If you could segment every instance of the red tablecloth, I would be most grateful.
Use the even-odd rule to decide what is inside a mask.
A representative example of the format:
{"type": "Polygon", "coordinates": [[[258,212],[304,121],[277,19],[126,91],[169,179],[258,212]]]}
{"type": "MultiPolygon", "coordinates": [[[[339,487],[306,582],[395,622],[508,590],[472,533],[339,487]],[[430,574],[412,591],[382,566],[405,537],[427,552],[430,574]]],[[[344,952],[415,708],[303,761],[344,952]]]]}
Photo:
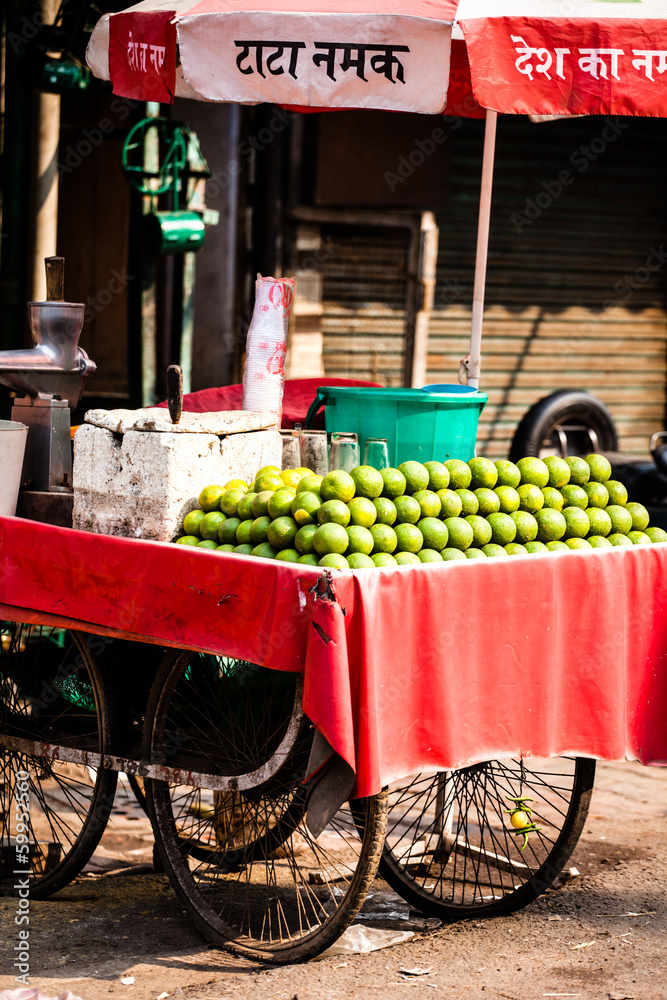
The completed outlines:
{"type": "Polygon", "coordinates": [[[368,571],[334,571],[332,600],[317,594],[318,569],[150,542],[88,534],[14,518],[0,518],[0,603],[75,619],[89,629],[110,628],[162,642],[241,656],[278,669],[305,671],[304,709],[339,754],[356,770],[358,795],[372,794],[392,780],[429,767],[453,768],[522,752],[538,756],[577,754],[609,759],[636,758],[646,764],[667,764],[667,544],[368,571]]]}

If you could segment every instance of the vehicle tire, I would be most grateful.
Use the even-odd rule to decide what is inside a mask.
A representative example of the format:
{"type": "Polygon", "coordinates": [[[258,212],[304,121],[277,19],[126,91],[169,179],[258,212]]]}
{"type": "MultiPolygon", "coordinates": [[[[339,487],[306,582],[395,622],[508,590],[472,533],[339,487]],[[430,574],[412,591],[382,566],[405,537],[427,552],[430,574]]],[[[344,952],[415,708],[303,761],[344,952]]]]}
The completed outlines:
{"type": "Polygon", "coordinates": [[[513,463],[526,456],[543,457],[548,454],[565,455],[587,454],[591,452],[616,452],[618,448],[618,434],[614,420],[608,409],[597,397],[579,390],[563,389],[541,399],[528,410],[519,424],[513,438],[509,457],[513,463]]]}
{"type": "Polygon", "coordinates": [[[306,791],[304,782],[314,729],[301,712],[301,675],[269,670],[245,661],[190,652],[169,654],[155,682],[147,712],[145,758],[183,771],[183,784],[146,778],[145,789],[160,854],[178,897],[202,934],[214,945],[275,964],[310,959],[330,945],[354,919],[375,876],[382,849],[386,816],[386,794],[342,807],[319,838],[314,838],[305,823],[306,791]],[[366,818],[359,828],[354,821],[362,809],[366,818]]]}
{"type": "Polygon", "coordinates": [[[415,908],[449,922],[468,917],[490,917],[510,913],[530,903],[553,883],[565,866],[581,834],[589,808],[595,773],[595,761],[584,758],[559,758],[530,760],[493,760],[455,771],[417,775],[412,781],[390,789],[386,840],[379,871],[389,884],[415,908]],[[540,829],[528,834],[525,848],[521,850],[522,836],[509,825],[509,812],[513,806],[512,797],[530,796],[533,822],[540,829]]]}
{"type": "Polygon", "coordinates": [[[113,805],[117,779],[116,772],[35,753],[34,742],[86,750],[97,755],[108,752],[112,728],[112,706],[89,646],[95,637],[60,629],[33,625],[3,622],[0,626],[0,846],[0,894],[15,895],[16,869],[23,870],[21,859],[27,855],[26,876],[30,876],[30,898],[39,899],[51,895],[72,881],[86,865],[99,843],[113,805]],[[21,851],[23,835],[28,837],[28,852],[21,851]]]}

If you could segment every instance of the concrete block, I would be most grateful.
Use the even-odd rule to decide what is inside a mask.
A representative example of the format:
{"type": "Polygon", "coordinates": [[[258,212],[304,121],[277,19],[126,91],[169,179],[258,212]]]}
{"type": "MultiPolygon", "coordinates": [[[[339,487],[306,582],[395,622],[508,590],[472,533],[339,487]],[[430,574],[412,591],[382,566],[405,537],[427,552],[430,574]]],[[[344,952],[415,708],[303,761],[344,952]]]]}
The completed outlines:
{"type": "Polygon", "coordinates": [[[113,410],[96,409],[88,411],[85,416],[85,422],[117,433],[124,434],[134,430],[170,433],[199,433],[224,435],[269,428],[276,421],[271,413],[239,410],[198,413],[183,412],[178,424],[173,424],[166,409],[154,407],[134,410],[117,409],[113,410]]]}

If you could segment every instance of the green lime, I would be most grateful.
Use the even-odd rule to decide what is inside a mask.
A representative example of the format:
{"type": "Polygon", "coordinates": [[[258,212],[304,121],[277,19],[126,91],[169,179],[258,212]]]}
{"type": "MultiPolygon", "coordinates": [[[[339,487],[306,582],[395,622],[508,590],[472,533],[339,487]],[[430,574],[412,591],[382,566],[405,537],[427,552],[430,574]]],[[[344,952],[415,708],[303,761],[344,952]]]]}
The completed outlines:
{"type": "Polygon", "coordinates": [[[487,519],[479,515],[467,515],[465,519],[471,527],[473,531],[473,537],[472,546],[481,550],[482,546],[490,542],[492,537],[492,529],[487,519]]]}
{"type": "Polygon", "coordinates": [[[267,515],[268,511],[268,505],[269,501],[273,495],[273,491],[263,491],[259,493],[256,493],[251,503],[251,511],[254,518],[267,515]]]}
{"type": "Polygon", "coordinates": [[[299,529],[295,536],[294,542],[295,548],[303,555],[313,553],[313,544],[312,539],[318,527],[314,524],[307,524],[299,529]]]}
{"type": "Polygon", "coordinates": [[[354,482],[356,490],[356,496],[371,499],[377,498],[382,494],[384,487],[384,481],[379,471],[370,466],[358,466],[351,470],[350,475],[354,482]]]}
{"type": "Polygon", "coordinates": [[[319,495],[323,478],[323,476],[314,474],[308,474],[300,480],[296,487],[297,495],[302,492],[315,493],[319,495]]]}
{"type": "Polygon", "coordinates": [[[521,502],[521,498],[517,490],[509,486],[500,486],[493,489],[500,501],[500,512],[510,514],[519,510],[521,502]]]}
{"type": "Polygon", "coordinates": [[[191,534],[187,534],[175,540],[177,544],[193,546],[197,546],[199,541],[199,537],[191,534]]]}
{"type": "Polygon", "coordinates": [[[435,517],[426,517],[418,522],[417,527],[420,531],[423,537],[423,547],[430,550],[440,551],[447,546],[449,535],[447,527],[442,521],[435,517]]]}
{"type": "Polygon", "coordinates": [[[466,553],[460,549],[451,547],[448,547],[442,550],[441,554],[443,561],[466,560],[466,553]]]}
{"type": "MultiPolygon", "coordinates": [[[[627,536],[633,544],[644,544],[651,543],[651,538],[643,530],[631,530],[627,536]]],[[[198,543],[201,545],[204,543],[198,543]]]]}
{"type": "Polygon", "coordinates": [[[641,504],[637,502],[630,502],[625,505],[626,509],[630,514],[632,518],[632,530],[644,531],[649,524],[649,515],[647,509],[641,504]]]}
{"type": "MultiPolygon", "coordinates": [[[[250,523],[249,534],[249,539],[252,544],[256,546],[268,540],[268,529],[271,522],[271,518],[265,515],[255,519],[250,523]]],[[[240,522],[244,524],[248,522],[240,522]]]]}
{"type": "Polygon", "coordinates": [[[397,537],[394,528],[388,525],[377,523],[369,529],[374,541],[374,552],[379,553],[393,553],[397,546],[397,537]]]}
{"type": "Polygon", "coordinates": [[[517,490],[520,500],[520,509],[528,512],[534,514],[543,508],[544,504],[544,496],[541,488],[533,484],[526,483],[519,486],[517,490]]]}
{"type": "Polygon", "coordinates": [[[219,538],[221,542],[225,542],[236,543],[236,545],[251,544],[250,532],[253,522],[248,520],[242,522],[238,519],[230,518],[225,523],[219,533],[219,538]],[[231,536],[233,530],[233,538],[231,536]]]}
{"type": "Polygon", "coordinates": [[[346,528],[348,536],[349,542],[348,552],[353,553],[361,553],[369,556],[374,547],[374,540],[370,530],[362,526],[357,525],[353,525],[346,528]]]}
{"type": "Polygon", "coordinates": [[[465,553],[466,558],[470,559],[479,558],[486,558],[487,554],[480,548],[475,547],[471,546],[465,553]]]}
{"type": "Polygon", "coordinates": [[[285,469],[280,474],[281,478],[285,487],[292,489],[294,494],[296,492],[296,488],[299,484],[304,475],[297,469],[285,469]]]}
{"type": "MultiPolygon", "coordinates": [[[[347,505],[350,516],[350,523],[354,525],[358,525],[369,529],[375,522],[377,518],[377,510],[374,502],[364,497],[354,497],[347,505]]],[[[384,501],[380,498],[376,498],[378,503],[391,503],[391,501],[384,501]]]]}
{"type": "Polygon", "coordinates": [[[505,545],[505,550],[509,556],[523,555],[528,554],[523,544],[515,542],[512,542],[505,545]]]}
{"type": "Polygon", "coordinates": [[[384,486],[382,495],[387,498],[392,499],[405,493],[406,489],[406,481],[404,476],[398,469],[392,468],[387,468],[379,470],[383,480],[384,486]]]}
{"type": "Polygon", "coordinates": [[[570,537],[565,540],[567,547],[572,550],[583,549],[590,549],[591,545],[589,541],[582,537],[570,537]]]}
{"type": "Polygon", "coordinates": [[[351,476],[346,472],[342,470],[337,470],[328,473],[322,480],[320,492],[323,501],[335,499],[346,503],[354,497],[355,493],[355,483],[351,476]]]}
{"type": "Polygon", "coordinates": [[[349,524],[351,515],[347,505],[343,501],[337,500],[329,500],[320,506],[317,511],[318,522],[320,525],[328,523],[335,523],[345,527],[349,524]]]}
{"type": "MultiPolygon", "coordinates": [[[[236,517],[227,517],[218,525],[218,529],[215,535],[209,535],[208,538],[217,538],[219,545],[238,545],[238,541],[236,533],[241,522],[240,518],[236,517]]],[[[252,520],[247,523],[252,524],[252,520]]]]}
{"type": "Polygon", "coordinates": [[[559,489],[568,484],[570,480],[570,469],[565,460],[556,456],[548,456],[543,460],[549,471],[549,479],[547,485],[552,488],[559,489]]]}
{"type": "Polygon", "coordinates": [[[662,543],[667,542],[667,532],[661,528],[656,526],[650,526],[652,527],[647,527],[645,532],[650,539],[652,543],[662,543]]]}
{"type": "Polygon", "coordinates": [[[529,542],[525,543],[526,552],[529,554],[538,554],[548,552],[547,546],[542,542],[534,540],[529,542]]]}
{"type": "Polygon", "coordinates": [[[417,525],[410,523],[400,523],[394,528],[397,540],[396,552],[411,552],[416,553],[422,548],[424,540],[421,532],[417,525]]]}
{"type": "Polygon", "coordinates": [[[242,543],[234,547],[234,552],[238,554],[245,555],[252,555],[253,546],[248,543],[242,543]]]}
{"type": "Polygon", "coordinates": [[[612,531],[612,522],[610,517],[605,510],[603,510],[598,507],[588,507],[585,512],[588,517],[590,524],[590,528],[589,535],[599,535],[606,536],[612,531]]]}
{"type": "Polygon", "coordinates": [[[273,519],[279,518],[285,516],[291,516],[291,509],[295,496],[293,490],[288,488],[283,488],[276,491],[269,500],[267,513],[273,519]]]}
{"type": "Polygon", "coordinates": [[[373,554],[371,559],[375,567],[389,567],[397,565],[395,558],[388,552],[381,551],[373,554]]]}
{"type": "Polygon", "coordinates": [[[237,507],[239,503],[245,495],[244,492],[238,489],[233,489],[225,492],[220,498],[219,503],[220,511],[229,517],[236,516],[237,512],[237,507]]]}
{"type": "Polygon", "coordinates": [[[444,522],[449,534],[448,547],[458,549],[464,552],[473,543],[474,535],[473,527],[465,519],[458,517],[449,517],[444,522]]]}
{"type": "Polygon", "coordinates": [[[267,540],[276,550],[280,550],[292,547],[299,528],[295,520],[288,516],[280,516],[272,521],[267,532],[267,540]]]}
{"type": "Polygon", "coordinates": [[[592,548],[599,548],[604,547],[608,548],[613,547],[608,537],[601,535],[592,535],[587,539],[589,543],[592,548]]]}
{"type": "Polygon", "coordinates": [[[474,457],[467,463],[471,473],[470,487],[473,491],[480,488],[487,488],[492,489],[496,486],[498,478],[498,470],[492,461],[483,457],[474,457]]]}
{"type": "Polygon", "coordinates": [[[517,466],[512,462],[505,460],[498,460],[494,462],[498,475],[496,486],[509,486],[515,489],[520,485],[521,479],[521,473],[517,466]]]}
{"type": "Polygon", "coordinates": [[[588,496],[581,486],[573,484],[568,484],[560,490],[564,500],[565,507],[577,507],[584,510],[588,507],[588,496]]]}
{"type": "Polygon", "coordinates": [[[313,553],[307,553],[300,556],[298,562],[301,564],[313,566],[317,566],[319,562],[319,557],[313,553]]]}
{"type": "Polygon", "coordinates": [[[276,560],[295,563],[299,561],[299,552],[293,548],[284,548],[277,552],[276,560]]]}
{"type": "Polygon", "coordinates": [[[375,565],[369,555],[357,551],[353,551],[348,554],[347,559],[349,568],[356,569],[374,568],[375,565]]]}
{"type": "Polygon", "coordinates": [[[346,558],[342,554],[330,552],[324,555],[319,561],[318,565],[320,566],[339,569],[348,569],[349,565],[346,558]]]}
{"type": "Polygon", "coordinates": [[[546,547],[549,552],[556,552],[560,551],[569,552],[570,550],[568,546],[565,542],[558,540],[553,540],[546,543],[546,547]]]}
{"type": "Polygon", "coordinates": [[[406,461],[398,466],[398,470],[402,473],[406,480],[406,485],[405,492],[410,495],[420,490],[426,489],[429,484],[429,473],[425,466],[418,462],[414,461],[406,461]]]}
{"type": "Polygon", "coordinates": [[[240,478],[234,478],[225,483],[224,490],[236,489],[240,489],[244,494],[248,492],[250,488],[247,482],[240,478]]]}
{"type": "Polygon", "coordinates": [[[590,528],[590,522],[585,510],[578,507],[571,506],[563,509],[562,514],[566,523],[566,530],[563,536],[564,540],[575,537],[584,538],[589,534],[590,528]]]}
{"type": "Polygon", "coordinates": [[[436,517],[440,514],[442,505],[439,497],[437,493],[430,490],[419,490],[413,495],[413,499],[419,503],[422,518],[431,517],[436,517]]]}
{"type": "Polygon", "coordinates": [[[472,473],[466,462],[458,459],[448,459],[443,463],[449,472],[450,478],[449,488],[453,490],[461,488],[469,488],[472,477],[472,473]]]}
{"type": "Polygon", "coordinates": [[[461,514],[463,505],[462,500],[458,493],[451,489],[440,489],[437,494],[441,502],[441,509],[440,516],[444,518],[461,514]]]}
{"type": "Polygon", "coordinates": [[[492,535],[491,540],[493,544],[503,546],[515,540],[517,527],[511,515],[499,512],[488,515],[487,519],[492,531],[492,535]]]}
{"type": "Polygon", "coordinates": [[[256,492],[270,491],[274,492],[284,487],[284,483],[279,472],[273,472],[269,471],[258,475],[254,484],[256,492]]]}
{"type": "Polygon", "coordinates": [[[189,512],[185,517],[183,521],[183,530],[187,536],[188,535],[201,537],[199,533],[199,526],[206,513],[203,509],[197,509],[189,512]]]}
{"type": "Polygon", "coordinates": [[[337,523],[326,523],[317,528],[312,538],[313,549],[321,556],[331,553],[343,554],[348,549],[348,536],[345,527],[337,523]]]}
{"type": "Polygon", "coordinates": [[[222,495],[226,492],[226,488],[219,485],[211,485],[204,488],[201,492],[198,499],[199,506],[205,513],[220,509],[219,502],[222,495]]]}
{"type": "Polygon", "coordinates": [[[632,516],[630,512],[622,505],[612,504],[606,507],[606,512],[611,520],[612,532],[617,533],[627,534],[633,529],[632,516]]]}
{"type": "Polygon", "coordinates": [[[271,474],[279,475],[281,471],[280,467],[273,465],[266,465],[258,470],[254,478],[257,479],[261,476],[267,473],[273,473],[271,474]]]}
{"type": "Polygon", "coordinates": [[[449,471],[445,465],[437,461],[429,461],[423,464],[429,473],[429,481],[428,488],[436,492],[440,489],[445,489],[449,487],[450,481],[449,471]]]}
{"type": "Polygon", "coordinates": [[[542,492],[544,500],[544,507],[554,509],[560,511],[564,508],[565,502],[562,494],[558,489],[548,486],[542,489],[542,492]]]}
{"type": "Polygon", "coordinates": [[[603,484],[596,481],[592,481],[584,484],[582,488],[588,497],[588,507],[596,507],[602,509],[606,507],[609,501],[609,496],[608,492],[603,484]]]}
{"type": "Polygon", "coordinates": [[[628,498],[627,488],[621,482],[609,479],[605,484],[610,498],[610,504],[617,505],[623,505],[627,504],[628,498]]]}
{"type": "Polygon", "coordinates": [[[584,456],[584,459],[588,465],[590,470],[590,480],[605,484],[610,478],[612,471],[611,463],[602,455],[594,453],[584,456]]]}
{"type": "Polygon", "coordinates": [[[523,545],[536,539],[538,531],[538,525],[534,516],[530,512],[518,510],[514,512],[510,515],[516,526],[516,532],[515,541],[523,545]]]}
{"type": "Polygon", "coordinates": [[[464,517],[477,514],[479,509],[479,501],[476,495],[473,491],[466,489],[459,489],[455,491],[456,495],[460,497],[462,505],[460,514],[464,517]]]}
{"type": "Polygon", "coordinates": [[[205,539],[196,543],[198,547],[214,550],[218,548],[218,543],[211,539],[205,539]]]}
{"type": "Polygon", "coordinates": [[[567,456],[565,461],[570,470],[570,478],[569,483],[573,485],[577,485],[581,486],[589,481],[591,471],[589,465],[583,458],[576,456],[567,456]]]}
{"type": "Polygon", "coordinates": [[[542,541],[546,543],[561,539],[565,533],[567,526],[566,520],[561,512],[548,508],[539,511],[534,515],[538,524],[538,540],[542,541]]]}
{"type": "MultiPolygon", "coordinates": [[[[396,522],[397,512],[394,502],[386,497],[381,497],[372,501],[374,507],[377,513],[377,523],[381,524],[392,525],[396,522]]],[[[354,514],[351,519],[354,521],[354,514]]],[[[354,504],[354,501],[349,502],[354,504]]]]}
{"type": "Polygon", "coordinates": [[[419,565],[421,562],[417,553],[403,550],[398,552],[395,556],[396,563],[401,566],[408,565],[419,565]]]}
{"type": "Polygon", "coordinates": [[[480,516],[487,517],[492,513],[496,513],[500,511],[500,499],[493,489],[481,488],[474,491],[476,497],[478,501],[478,513],[480,516]]]}
{"type": "Polygon", "coordinates": [[[414,497],[405,495],[394,499],[397,515],[396,521],[398,524],[403,523],[410,523],[415,524],[421,519],[422,515],[420,504],[414,497]]]}
{"type": "Polygon", "coordinates": [[[495,543],[488,543],[482,547],[482,551],[486,557],[498,557],[500,556],[507,557],[508,554],[503,546],[495,543]]]}
{"type": "Polygon", "coordinates": [[[295,496],[292,501],[290,507],[290,511],[291,515],[300,526],[315,523],[317,516],[317,512],[322,503],[321,498],[318,494],[311,491],[303,491],[295,496]]]}
{"type": "Polygon", "coordinates": [[[218,529],[224,524],[227,519],[221,510],[212,510],[209,514],[205,514],[199,523],[199,533],[201,537],[210,541],[212,538],[218,546],[218,529]]]}
{"type": "Polygon", "coordinates": [[[430,548],[422,548],[417,555],[420,562],[422,563],[439,562],[443,561],[440,551],[430,548]]]}
{"type": "Polygon", "coordinates": [[[519,460],[517,464],[521,474],[521,480],[522,484],[529,484],[537,486],[541,488],[549,484],[549,470],[547,465],[537,457],[526,457],[519,460]]]}
{"type": "MultiPolygon", "coordinates": [[[[611,543],[612,546],[617,546],[632,545],[632,541],[628,538],[626,534],[618,533],[613,533],[607,536],[607,540],[611,543]]],[[[603,537],[601,536],[594,536],[597,537],[603,537]]]]}
{"type": "Polygon", "coordinates": [[[255,516],[252,512],[252,502],[258,494],[253,492],[249,492],[240,500],[237,506],[237,516],[242,520],[252,520],[255,516]]]}
{"type": "Polygon", "coordinates": [[[225,543],[217,545],[217,551],[226,552],[233,552],[235,548],[234,544],[225,543]]]}

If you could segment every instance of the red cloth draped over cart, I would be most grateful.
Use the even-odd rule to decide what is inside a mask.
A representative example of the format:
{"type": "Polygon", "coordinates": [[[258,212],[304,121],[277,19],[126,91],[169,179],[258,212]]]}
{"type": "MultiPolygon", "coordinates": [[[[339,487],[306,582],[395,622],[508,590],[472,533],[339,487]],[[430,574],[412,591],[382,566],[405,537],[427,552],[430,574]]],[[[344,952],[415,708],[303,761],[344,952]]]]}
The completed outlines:
{"type": "Polygon", "coordinates": [[[373,794],[389,781],[421,770],[456,767],[520,753],[538,756],[573,754],[610,759],[636,758],[646,764],[667,764],[667,544],[363,571],[333,571],[328,592],[318,592],[321,569],[63,529],[15,518],[0,518],[0,617],[44,621],[47,614],[91,632],[113,630],[167,644],[243,657],[277,669],[305,671],[304,709],[337,752],[356,770],[358,795],[373,794]]]}

